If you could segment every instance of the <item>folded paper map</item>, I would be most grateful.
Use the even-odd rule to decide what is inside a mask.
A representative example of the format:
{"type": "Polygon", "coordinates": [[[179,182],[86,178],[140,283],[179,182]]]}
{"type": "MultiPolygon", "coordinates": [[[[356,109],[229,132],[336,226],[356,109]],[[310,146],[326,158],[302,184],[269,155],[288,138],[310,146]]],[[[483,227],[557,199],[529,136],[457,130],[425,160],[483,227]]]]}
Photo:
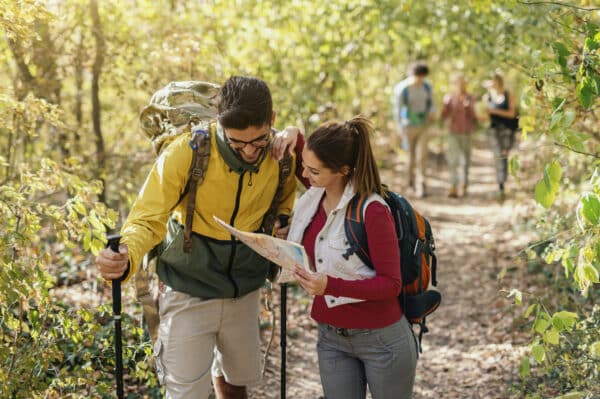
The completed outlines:
{"type": "Polygon", "coordinates": [[[282,283],[295,280],[292,273],[295,265],[299,265],[307,270],[310,270],[308,257],[303,246],[293,242],[262,234],[241,231],[235,228],[213,215],[215,221],[249,247],[262,256],[283,268],[278,281],[282,283]]]}

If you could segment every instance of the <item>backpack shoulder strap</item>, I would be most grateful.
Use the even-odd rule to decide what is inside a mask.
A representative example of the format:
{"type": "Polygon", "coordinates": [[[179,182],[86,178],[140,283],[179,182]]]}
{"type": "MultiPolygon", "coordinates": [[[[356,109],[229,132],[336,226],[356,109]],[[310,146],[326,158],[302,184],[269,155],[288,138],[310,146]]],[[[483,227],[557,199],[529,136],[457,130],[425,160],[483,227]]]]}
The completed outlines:
{"type": "Polygon", "coordinates": [[[262,228],[263,232],[270,235],[273,233],[274,224],[277,216],[277,212],[280,204],[286,180],[287,180],[291,173],[292,167],[292,156],[286,151],[285,155],[279,162],[279,168],[278,183],[276,191],[270,206],[263,219],[262,228]]]}
{"type": "Polygon", "coordinates": [[[375,267],[371,263],[368,247],[368,242],[364,218],[364,213],[367,200],[367,195],[360,195],[356,194],[350,201],[347,207],[344,222],[344,227],[346,238],[348,239],[349,247],[347,251],[342,255],[347,260],[349,256],[355,253],[363,263],[371,268],[375,267]]]}
{"type": "Polygon", "coordinates": [[[432,88],[430,84],[427,82],[425,81],[423,82],[425,90],[427,94],[426,107],[427,112],[429,112],[432,108],[433,104],[432,93],[432,88]]]}
{"type": "Polygon", "coordinates": [[[189,144],[193,151],[193,155],[188,176],[189,176],[184,193],[189,193],[186,208],[186,216],[184,228],[184,238],[183,249],[185,253],[190,253],[192,248],[192,226],[195,207],[197,187],[203,182],[208,164],[210,153],[210,126],[204,128],[200,127],[192,128],[192,137],[189,144]]]}
{"type": "MultiPolygon", "coordinates": [[[[412,206],[404,196],[392,193],[389,193],[386,200],[391,209],[397,208],[398,206],[394,204],[400,204],[400,209],[397,210],[402,213],[405,220],[408,221],[409,227],[413,232],[417,232],[418,230],[417,220],[415,214],[415,212],[412,206]],[[390,198],[394,195],[394,199],[390,198]]],[[[396,215],[393,216],[396,217],[396,215]]]]}
{"type": "Polygon", "coordinates": [[[402,88],[401,95],[402,99],[402,103],[404,106],[408,106],[409,94],[409,92],[408,85],[402,88]]]}

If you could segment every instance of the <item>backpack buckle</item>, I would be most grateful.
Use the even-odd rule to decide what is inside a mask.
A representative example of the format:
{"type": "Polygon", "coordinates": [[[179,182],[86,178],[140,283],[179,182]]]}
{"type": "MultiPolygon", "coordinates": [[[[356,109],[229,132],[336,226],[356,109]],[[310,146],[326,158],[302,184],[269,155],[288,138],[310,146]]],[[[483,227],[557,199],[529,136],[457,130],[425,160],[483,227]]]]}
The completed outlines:
{"type": "Polygon", "coordinates": [[[192,169],[191,175],[194,177],[200,178],[204,175],[205,171],[201,168],[196,168],[196,167],[192,169]]]}
{"type": "Polygon", "coordinates": [[[207,138],[208,136],[208,130],[204,129],[200,127],[197,127],[192,130],[192,136],[189,143],[190,147],[194,150],[196,150],[200,147],[198,145],[198,141],[197,137],[202,134],[203,138],[207,138]]]}

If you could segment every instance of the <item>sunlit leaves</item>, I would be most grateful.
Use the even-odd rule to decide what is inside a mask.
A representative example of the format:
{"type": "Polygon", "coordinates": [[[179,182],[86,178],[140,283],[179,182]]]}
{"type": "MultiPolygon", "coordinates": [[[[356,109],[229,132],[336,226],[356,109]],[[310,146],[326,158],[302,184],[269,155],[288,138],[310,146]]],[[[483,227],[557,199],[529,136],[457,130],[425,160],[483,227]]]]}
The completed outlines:
{"type": "Polygon", "coordinates": [[[600,224],[600,197],[597,193],[588,192],[583,194],[580,202],[579,211],[584,220],[588,223],[594,226],[600,224]]]}
{"type": "Polygon", "coordinates": [[[578,317],[576,313],[565,311],[559,311],[554,314],[552,318],[553,324],[558,331],[560,331],[573,328],[578,317]]]}
{"type": "Polygon", "coordinates": [[[589,351],[590,355],[593,359],[600,360],[600,341],[596,341],[590,345],[590,347],[589,351]]]}
{"type": "Polygon", "coordinates": [[[560,165],[557,161],[554,161],[544,168],[543,178],[539,181],[537,183],[535,187],[535,198],[537,202],[545,208],[548,208],[552,205],[559,190],[559,184],[562,174],[562,169],[560,165]]]}
{"type": "Polygon", "coordinates": [[[594,101],[595,95],[596,95],[594,87],[596,81],[590,77],[586,76],[578,83],[576,90],[576,94],[579,101],[581,105],[585,108],[590,108],[594,101]]]}
{"type": "Polygon", "coordinates": [[[539,363],[543,362],[545,360],[546,356],[545,351],[543,345],[536,344],[531,347],[531,352],[535,360],[539,363]]]}
{"type": "Polygon", "coordinates": [[[523,379],[530,375],[530,361],[529,357],[523,357],[520,362],[519,370],[519,374],[522,379],[523,379]]]}

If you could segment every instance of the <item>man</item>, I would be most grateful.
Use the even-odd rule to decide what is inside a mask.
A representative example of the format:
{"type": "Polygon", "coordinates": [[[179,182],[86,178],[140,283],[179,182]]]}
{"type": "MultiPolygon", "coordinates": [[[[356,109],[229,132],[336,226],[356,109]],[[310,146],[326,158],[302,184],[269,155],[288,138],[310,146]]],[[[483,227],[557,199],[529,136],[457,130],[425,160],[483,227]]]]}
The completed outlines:
{"type": "Polygon", "coordinates": [[[426,195],[426,184],[425,180],[427,161],[427,137],[430,124],[436,118],[431,85],[425,79],[429,73],[429,68],[425,63],[418,61],[412,65],[409,71],[409,77],[399,82],[394,88],[393,98],[394,108],[394,117],[404,148],[408,150],[409,159],[408,166],[408,186],[414,188],[417,196],[422,197],[426,195]]]}
{"type": "MultiPolygon", "coordinates": [[[[180,196],[184,191],[192,158],[189,134],[182,134],[163,151],[152,168],[122,229],[122,238],[119,253],[104,248],[95,260],[104,279],[115,279],[125,274],[125,281],[134,274],[144,254],[165,239],[157,263],[157,272],[161,282],[160,299],[160,326],[154,350],[159,381],[166,386],[166,397],[170,399],[208,398],[211,387],[211,366],[214,388],[218,398],[247,398],[246,386],[260,381],[259,289],[265,281],[269,263],[239,241],[233,241],[231,236],[214,221],[213,214],[243,231],[258,231],[273,198],[278,184],[279,163],[269,151],[273,140],[271,128],[275,119],[270,91],[265,82],[255,78],[233,76],[221,87],[218,108],[218,123],[211,125],[211,150],[204,181],[198,186],[193,219],[192,252],[183,252],[183,226],[186,215],[186,197],[178,203],[180,196]]],[[[296,185],[294,173],[290,173],[285,183],[278,214],[289,215],[293,207],[296,185]]],[[[280,139],[276,146],[282,148],[280,139]]]]}

